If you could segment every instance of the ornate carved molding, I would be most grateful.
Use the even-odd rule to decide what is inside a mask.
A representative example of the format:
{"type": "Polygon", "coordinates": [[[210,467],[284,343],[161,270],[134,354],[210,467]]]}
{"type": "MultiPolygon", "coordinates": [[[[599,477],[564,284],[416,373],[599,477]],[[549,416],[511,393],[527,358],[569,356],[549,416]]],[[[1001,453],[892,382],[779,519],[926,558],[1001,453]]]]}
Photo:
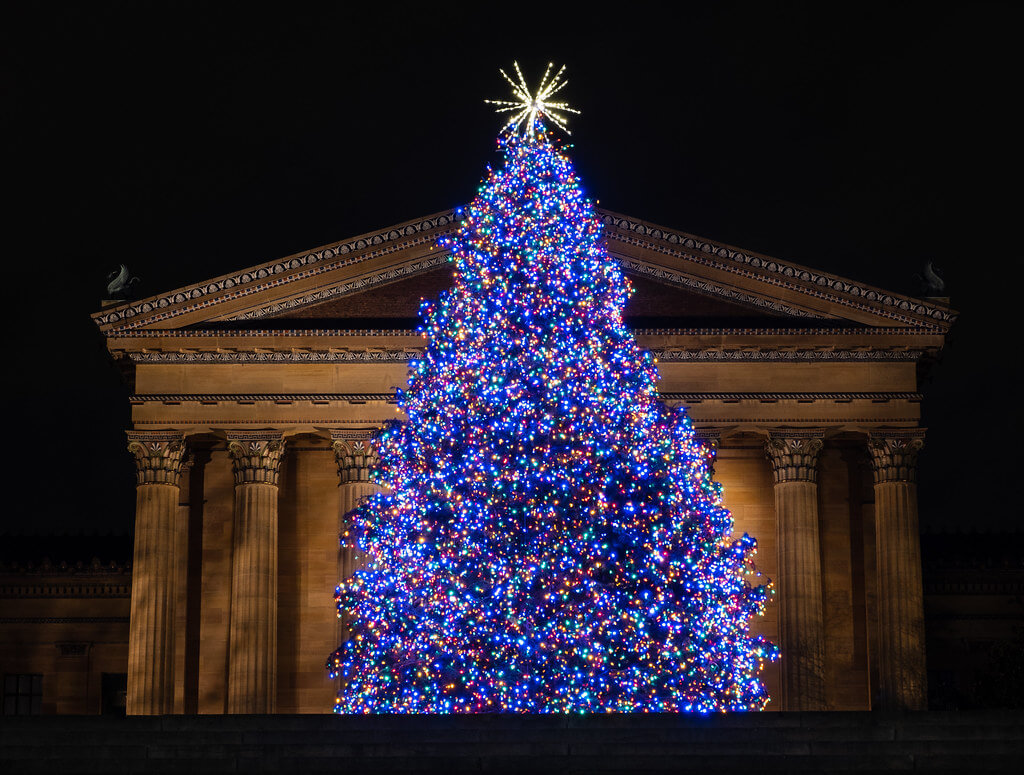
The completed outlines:
{"type": "MultiPolygon", "coordinates": [[[[267,338],[325,336],[338,337],[419,337],[413,329],[243,329],[226,328],[222,329],[173,329],[120,329],[110,332],[108,339],[181,338],[222,338],[226,337],[267,338]]],[[[792,328],[788,327],[770,328],[701,328],[697,327],[675,328],[637,328],[632,331],[636,336],[763,336],[767,337],[784,336],[904,336],[935,335],[935,329],[921,326],[878,327],[858,328],[837,326],[817,328],[792,328]]]]}
{"type": "Polygon", "coordinates": [[[839,326],[833,327],[820,327],[796,328],[781,326],[777,328],[756,328],[734,327],[708,328],[691,327],[681,328],[634,328],[633,333],[637,336],[750,336],[768,337],[789,336],[824,336],[832,338],[843,336],[919,336],[923,335],[936,336],[935,329],[927,327],[917,326],[856,328],[839,326]]]}
{"type": "Polygon", "coordinates": [[[341,362],[406,363],[421,356],[423,351],[403,348],[391,350],[366,350],[262,352],[156,352],[128,353],[127,356],[132,362],[143,363],[337,363],[341,362]]]}
{"type": "Polygon", "coordinates": [[[181,315],[216,303],[216,299],[206,301],[205,297],[236,289],[231,295],[235,298],[254,294],[274,285],[282,285],[282,279],[275,276],[309,266],[305,272],[296,272],[285,283],[322,273],[416,245],[434,241],[421,233],[453,225],[457,218],[454,209],[438,215],[352,240],[333,244],[311,253],[261,265],[237,274],[179,290],[166,295],[115,308],[109,311],[95,314],[93,318],[101,327],[120,323],[126,327],[133,328],[181,315]],[[192,304],[173,310],[165,308],[195,300],[192,304]],[[360,253],[338,261],[331,260],[353,253],[360,253]],[[374,246],[379,249],[363,253],[374,246]]]}
{"type": "Polygon", "coordinates": [[[137,468],[137,485],[166,484],[175,486],[179,485],[183,457],[185,450],[184,435],[179,432],[157,431],[127,431],[129,451],[134,455],[137,468]]]}
{"type": "MultiPolygon", "coordinates": [[[[399,349],[247,352],[193,351],[159,352],[127,352],[126,357],[134,363],[347,363],[351,362],[390,363],[406,363],[422,356],[422,349],[401,348],[399,349]]],[[[730,361],[816,362],[825,361],[918,361],[925,353],[921,350],[891,349],[836,349],[831,347],[817,350],[651,348],[650,352],[659,362],[730,361]]]]}
{"type": "Polygon", "coordinates": [[[236,485],[255,483],[277,485],[281,458],[285,449],[285,442],[278,431],[233,431],[228,433],[228,449],[231,459],[236,485]]]}
{"type": "Polygon", "coordinates": [[[190,401],[207,403],[230,402],[244,402],[249,403],[257,401],[288,403],[299,401],[319,402],[342,401],[383,401],[387,402],[396,400],[396,393],[338,393],[316,394],[143,394],[129,396],[130,403],[161,402],[177,403],[190,401]]]}
{"type": "Polygon", "coordinates": [[[0,617],[0,624],[87,624],[106,623],[129,624],[129,617],[99,616],[97,617],[0,617]]]}
{"type": "MultiPolygon", "coordinates": [[[[265,428],[269,425],[285,424],[281,421],[256,415],[250,415],[235,418],[193,417],[175,418],[174,425],[199,426],[203,428],[210,427],[230,427],[234,428],[251,427],[265,428]]],[[[390,409],[388,417],[352,417],[322,416],[318,417],[288,416],[286,426],[309,425],[325,427],[329,426],[379,424],[394,418],[394,409],[390,409]]],[[[137,420],[134,425],[168,426],[168,420],[155,419],[157,420],[137,420]]],[[[902,418],[890,418],[884,422],[891,423],[900,422],[902,418]]],[[[872,422],[881,423],[882,419],[877,419],[872,422]]],[[[795,422],[803,422],[799,419],[795,422]]]]}
{"type": "Polygon", "coordinates": [[[41,582],[35,583],[27,579],[18,581],[8,580],[0,581],[0,598],[130,598],[131,580],[85,582],[77,583],[41,582]]]}
{"type": "Polygon", "coordinates": [[[619,256],[619,262],[624,269],[628,269],[638,274],[656,278],[671,284],[691,289],[702,295],[714,298],[724,298],[744,304],[751,307],[783,313],[790,316],[804,318],[824,318],[825,316],[812,313],[792,306],[777,300],[769,300],[748,294],[705,280],[694,278],[680,272],[635,261],[619,256]]]}
{"type": "Polygon", "coordinates": [[[0,598],[52,597],[59,598],[129,597],[131,586],[131,563],[114,561],[104,564],[97,558],[88,563],[81,561],[70,563],[63,561],[54,564],[46,557],[40,562],[26,561],[0,562],[0,598]]]}
{"type": "MultiPolygon", "coordinates": [[[[935,321],[936,327],[948,327],[956,319],[956,312],[921,300],[889,293],[770,257],[742,251],[711,241],[650,225],[616,214],[598,211],[604,223],[616,230],[610,240],[645,248],[661,254],[719,268],[777,286],[889,317],[912,325],[921,323],[920,317],[935,321]]],[[[231,298],[243,297],[260,291],[431,241],[438,236],[425,234],[446,228],[451,231],[459,216],[454,210],[352,240],[336,243],[309,253],[263,264],[236,274],[95,314],[93,318],[101,327],[118,326],[136,328],[216,304],[220,295],[229,292],[231,298]]],[[[818,316],[780,303],[751,296],[741,301],[768,308],[777,303],[780,311],[806,318],[818,316]]],[[[740,292],[710,283],[702,291],[725,297],[731,292],[748,297],[740,292]]],[[[657,275],[662,269],[653,267],[635,268],[629,260],[620,257],[623,265],[644,273],[657,275]]],[[[688,278],[675,282],[700,289],[701,282],[688,278]]],[[[257,317],[268,313],[261,310],[242,314],[257,317]]],[[[322,300],[316,298],[308,302],[296,300],[295,306],[322,300]]]]}
{"type": "Polygon", "coordinates": [[[285,301],[272,304],[224,319],[229,320],[240,320],[270,317],[287,310],[297,309],[321,303],[330,299],[355,293],[377,286],[386,284],[431,270],[448,262],[451,257],[451,253],[439,253],[421,261],[396,267],[340,285],[322,289],[313,293],[285,301]]]}
{"type": "MultiPolygon", "coordinates": [[[[818,427],[824,425],[847,425],[854,424],[873,427],[903,424],[911,425],[917,418],[906,416],[844,416],[840,419],[834,416],[773,417],[769,420],[756,414],[745,416],[730,416],[707,418],[698,417],[693,419],[702,423],[713,423],[717,426],[748,424],[753,428],[762,429],[766,426],[789,426],[796,424],[818,427]]],[[[185,416],[174,418],[174,424],[201,427],[225,426],[236,427],[254,426],[265,427],[270,424],[284,424],[281,420],[257,416],[228,418],[218,417],[185,416]]],[[[287,426],[301,425],[328,426],[379,424],[396,417],[393,413],[387,417],[291,416],[287,418],[287,426]]],[[[165,419],[135,420],[135,426],[167,426],[170,422],[165,419]]]]}
{"type": "MultiPolygon", "coordinates": [[[[255,402],[259,401],[285,404],[295,402],[311,402],[316,403],[341,402],[396,401],[396,393],[386,393],[261,394],[137,394],[129,397],[130,403],[176,403],[189,402],[212,403],[255,402]]],[[[918,402],[922,400],[922,394],[911,392],[802,393],[708,392],[666,392],[660,394],[660,398],[667,401],[697,402],[718,400],[727,401],[753,400],[770,402],[790,400],[805,401],[832,401],[847,402],[855,400],[870,400],[876,402],[899,400],[918,402]]]]}
{"type": "Polygon", "coordinates": [[[957,316],[949,309],[928,305],[920,300],[889,293],[830,275],[766,256],[740,251],[722,244],[650,225],[615,214],[604,212],[600,214],[604,223],[617,229],[620,234],[611,237],[627,244],[633,244],[678,258],[684,258],[735,272],[741,268],[740,274],[754,277],[781,287],[792,288],[802,293],[832,300],[848,306],[870,311],[913,324],[921,324],[906,312],[951,325],[957,316]],[[792,282],[795,280],[817,286],[817,290],[792,282]],[[882,310],[862,302],[868,302],[881,306],[882,310]]]}
{"type": "Polygon", "coordinates": [[[339,474],[339,484],[345,484],[355,482],[373,482],[372,472],[379,464],[379,456],[376,448],[369,440],[337,438],[332,431],[332,448],[334,452],[339,474]]]}
{"type": "Polygon", "coordinates": [[[708,392],[680,393],[666,392],[659,394],[660,399],[696,402],[708,400],[721,400],[726,401],[749,400],[768,401],[791,400],[806,401],[829,400],[845,402],[856,400],[870,400],[878,402],[893,400],[921,401],[923,396],[919,393],[903,392],[879,392],[833,393],[824,392],[814,393],[748,393],[744,392],[728,393],[724,392],[718,393],[708,392]]]}
{"type": "Polygon", "coordinates": [[[812,350],[708,349],[653,348],[649,351],[660,362],[729,361],[917,361],[924,355],[923,351],[898,349],[837,349],[831,348],[812,350]]]}
{"type": "MultiPolygon", "coordinates": [[[[114,341],[122,339],[171,338],[218,338],[231,337],[254,338],[307,337],[316,336],[347,337],[417,337],[421,336],[411,329],[241,329],[230,328],[218,329],[209,328],[199,329],[119,329],[109,332],[108,339],[114,341]]],[[[860,329],[852,329],[847,333],[857,333],[860,329]]],[[[907,329],[890,329],[896,333],[907,329]]],[[[293,322],[299,325],[302,321],[297,320],[293,322]]],[[[804,329],[798,333],[808,333],[804,329]]]]}
{"type": "Polygon", "coordinates": [[[378,424],[373,424],[368,427],[350,428],[333,428],[329,430],[332,441],[360,441],[369,442],[373,440],[380,431],[382,426],[378,424]]]}
{"type": "Polygon", "coordinates": [[[875,484],[890,482],[915,482],[917,455],[924,445],[925,428],[881,430],[869,432],[868,443],[875,484]]]}
{"type": "Polygon", "coordinates": [[[805,431],[791,430],[772,432],[765,444],[765,453],[772,465],[775,483],[802,481],[816,483],[818,455],[823,447],[822,429],[809,429],[805,431]]]}

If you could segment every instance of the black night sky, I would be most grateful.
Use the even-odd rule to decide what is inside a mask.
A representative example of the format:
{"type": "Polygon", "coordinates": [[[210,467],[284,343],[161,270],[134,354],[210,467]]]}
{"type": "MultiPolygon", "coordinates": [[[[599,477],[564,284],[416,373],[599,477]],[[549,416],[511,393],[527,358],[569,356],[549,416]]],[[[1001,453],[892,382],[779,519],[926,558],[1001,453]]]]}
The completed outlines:
{"type": "Polygon", "coordinates": [[[458,13],[454,4],[376,4],[381,12],[353,11],[354,4],[107,3],[55,6],[0,22],[6,208],[7,346],[6,501],[0,531],[130,530],[134,506],[134,469],[124,445],[128,396],[90,318],[104,294],[107,274],[123,262],[142,279],[136,295],[145,296],[469,202],[493,154],[500,121],[482,99],[507,94],[497,70],[518,59],[532,82],[550,59],[568,64],[567,98],[584,112],[573,121],[574,160],[591,197],[609,209],[900,292],[919,294],[916,277],[928,259],[941,269],[959,317],[944,358],[924,385],[927,446],[920,459],[921,517],[926,527],[1013,528],[1021,412],[1009,324],[1020,289],[1018,136],[1015,23],[1009,5],[726,4],[685,5],[666,16],[667,4],[617,3],[611,13],[584,8],[506,4],[486,17],[458,13]]]}

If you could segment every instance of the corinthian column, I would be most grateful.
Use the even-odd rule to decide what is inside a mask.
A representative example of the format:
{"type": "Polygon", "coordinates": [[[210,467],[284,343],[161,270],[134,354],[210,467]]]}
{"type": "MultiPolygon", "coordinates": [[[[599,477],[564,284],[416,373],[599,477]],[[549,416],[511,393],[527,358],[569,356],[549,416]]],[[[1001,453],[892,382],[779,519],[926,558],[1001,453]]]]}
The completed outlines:
{"type": "Polygon", "coordinates": [[[181,433],[163,432],[128,432],[128,448],[135,458],[137,469],[137,493],[130,621],[127,711],[130,716],[173,713],[174,618],[175,612],[174,568],[175,521],[180,499],[179,480],[185,444],[181,433]]]}
{"type": "MultiPolygon", "coordinates": [[[[368,440],[345,438],[352,432],[336,431],[332,433],[332,444],[338,468],[339,483],[338,535],[339,541],[337,576],[339,582],[350,578],[361,562],[349,515],[363,499],[379,492],[381,488],[371,479],[371,472],[379,462],[377,452],[368,440]]],[[[345,641],[348,636],[348,621],[346,616],[340,619],[339,641],[345,641]]]]}
{"type": "Polygon", "coordinates": [[[927,707],[922,575],[915,475],[917,453],[923,446],[924,429],[903,430],[883,431],[869,434],[868,444],[872,459],[875,499],[878,622],[879,706],[883,708],[920,710],[927,707]]]}
{"type": "Polygon", "coordinates": [[[233,464],[235,487],[231,598],[229,632],[228,713],[274,713],[276,705],[277,651],[278,483],[279,466],[285,443],[277,432],[229,432],[228,448],[233,464]]]}
{"type": "Polygon", "coordinates": [[[773,467],[779,553],[778,589],[783,710],[825,710],[824,669],[824,643],[818,515],[817,460],[823,445],[820,433],[803,431],[772,432],[766,444],[766,454],[773,467]]]}

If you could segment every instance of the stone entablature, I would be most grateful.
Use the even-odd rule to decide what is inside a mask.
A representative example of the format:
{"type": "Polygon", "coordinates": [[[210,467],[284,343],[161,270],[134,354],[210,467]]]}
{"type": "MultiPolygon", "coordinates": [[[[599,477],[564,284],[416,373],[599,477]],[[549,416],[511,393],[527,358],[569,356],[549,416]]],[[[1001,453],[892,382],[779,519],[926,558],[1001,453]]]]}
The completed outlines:
{"type": "Polygon", "coordinates": [[[0,563],[0,598],[128,598],[131,590],[131,563],[111,561],[103,565],[97,558],[90,563],[81,562],[69,563],[65,561],[53,563],[45,559],[39,563],[0,563]]]}

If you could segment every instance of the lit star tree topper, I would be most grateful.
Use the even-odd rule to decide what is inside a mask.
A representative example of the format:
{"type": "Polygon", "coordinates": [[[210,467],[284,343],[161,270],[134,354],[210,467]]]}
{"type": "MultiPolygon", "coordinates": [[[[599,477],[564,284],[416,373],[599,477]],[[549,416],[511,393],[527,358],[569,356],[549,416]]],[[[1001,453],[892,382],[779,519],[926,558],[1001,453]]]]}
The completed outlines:
{"type": "Polygon", "coordinates": [[[489,104],[498,105],[497,112],[514,112],[508,123],[513,131],[519,131],[528,136],[533,136],[540,123],[542,116],[546,116],[558,127],[569,134],[565,113],[577,114],[581,113],[563,101],[551,101],[552,97],[567,85],[568,81],[561,78],[565,70],[564,64],[552,78],[553,63],[549,63],[536,92],[531,92],[518,63],[514,62],[514,68],[519,80],[514,82],[503,69],[498,70],[512,88],[515,100],[484,100],[489,104]]]}
{"type": "Polygon", "coordinates": [[[748,629],[751,618],[762,613],[772,589],[754,568],[755,540],[733,534],[733,522],[687,414],[658,401],[656,363],[640,348],[622,318],[631,287],[603,243],[601,222],[577,179],[572,163],[545,128],[558,76],[531,94],[522,86],[520,109],[498,140],[505,166],[489,172],[453,238],[442,243],[454,263],[453,288],[421,308],[424,355],[410,364],[408,386],[396,398],[407,419],[388,425],[379,436],[381,491],[353,512],[342,541],[367,559],[337,590],[338,609],[352,622],[349,636],[328,660],[328,671],[341,682],[335,710],[342,713],[571,712],[702,712],[761,709],[769,701],[758,674],[778,649],[748,629]]]}

